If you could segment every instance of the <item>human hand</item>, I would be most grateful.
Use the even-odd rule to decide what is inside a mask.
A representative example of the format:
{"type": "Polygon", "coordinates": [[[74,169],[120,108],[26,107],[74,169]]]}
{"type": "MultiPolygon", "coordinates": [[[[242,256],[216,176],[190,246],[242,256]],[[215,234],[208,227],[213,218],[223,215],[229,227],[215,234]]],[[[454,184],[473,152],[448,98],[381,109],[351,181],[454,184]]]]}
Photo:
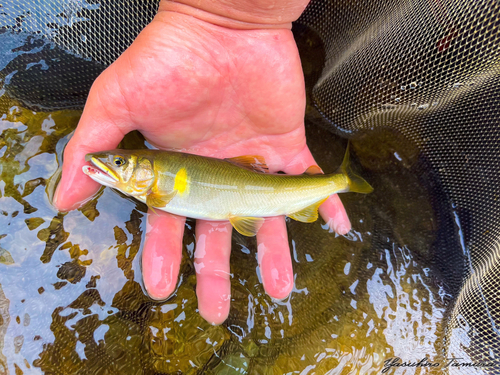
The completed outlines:
{"type": "MultiPolygon", "coordinates": [[[[285,27],[262,29],[242,29],[224,27],[190,15],[168,10],[168,3],[124,53],[95,80],[79,124],[64,153],[63,174],[55,195],[54,204],[60,210],[75,209],[98,190],[99,185],[82,173],[86,153],[116,148],[124,135],[133,130],[139,130],[150,143],[160,148],[172,148],[191,153],[222,158],[244,155],[260,155],[264,157],[271,172],[281,171],[297,175],[315,163],[306,143],[304,125],[305,92],[300,60],[291,31],[285,27]]],[[[198,220],[196,226],[195,266],[197,275],[197,293],[200,315],[213,324],[221,324],[229,314],[230,296],[230,270],[229,263],[232,227],[228,222],[211,222],[198,220]]],[[[158,300],[167,298],[176,288],[182,252],[182,241],[185,218],[159,211],[154,213],[149,210],[147,220],[146,236],[142,256],[143,278],[148,294],[158,300]]],[[[280,299],[288,296],[293,287],[293,273],[284,217],[267,218],[257,235],[259,263],[265,290],[272,297],[280,299]]],[[[335,194],[320,207],[320,213],[334,231],[343,234],[350,230],[350,223],[339,199],[335,194]]]]}

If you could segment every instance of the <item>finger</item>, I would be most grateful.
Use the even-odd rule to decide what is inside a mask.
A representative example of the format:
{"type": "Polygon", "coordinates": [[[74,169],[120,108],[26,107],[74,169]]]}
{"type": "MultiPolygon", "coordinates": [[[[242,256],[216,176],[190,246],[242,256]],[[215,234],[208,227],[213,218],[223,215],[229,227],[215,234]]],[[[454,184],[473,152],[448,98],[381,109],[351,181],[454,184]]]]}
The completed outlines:
{"type": "Polygon", "coordinates": [[[85,155],[91,152],[114,149],[120,142],[127,130],[117,125],[121,122],[126,123],[119,109],[117,109],[112,118],[106,108],[120,108],[119,100],[111,94],[107,95],[105,101],[101,100],[99,93],[106,89],[97,79],[89,94],[85,108],[75,133],[65,148],[63,160],[62,177],[54,195],[53,204],[57,209],[66,211],[77,208],[97,191],[100,185],[82,172],[82,167],[86,164],[85,155]]]}
{"type": "Polygon", "coordinates": [[[157,300],[167,299],[175,289],[177,282],[182,255],[182,241],[185,221],[185,217],[170,214],[162,211],[156,210],[154,214],[150,209],[147,215],[146,235],[142,255],[142,267],[143,281],[147,292],[150,297],[157,300]]]}
{"type": "Polygon", "coordinates": [[[347,214],[343,205],[338,195],[336,194],[329,197],[319,208],[319,212],[322,217],[328,225],[330,229],[341,235],[347,234],[351,229],[351,224],[347,214]]]}
{"type": "MultiPolygon", "coordinates": [[[[340,199],[337,194],[336,194],[329,197],[319,208],[319,212],[322,217],[329,226],[330,229],[341,235],[347,234],[351,228],[351,224],[344,207],[340,199]]],[[[310,165],[317,165],[308,147],[305,147],[301,153],[299,153],[285,169],[284,172],[291,174],[299,174],[304,172],[310,165]]]]}
{"type": "Polygon", "coordinates": [[[283,216],[267,218],[257,234],[258,252],[258,259],[262,280],[266,293],[273,298],[282,299],[288,296],[293,288],[293,271],[284,215],[283,216]]]}
{"type": "Polygon", "coordinates": [[[197,289],[198,305],[201,316],[210,323],[215,325],[224,322],[229,314],[231,290],[230,279],[230,258],[232,227],[229,222],[214,222],[198,220],[196,226],[195,266],[197,277],[197,289]]]}

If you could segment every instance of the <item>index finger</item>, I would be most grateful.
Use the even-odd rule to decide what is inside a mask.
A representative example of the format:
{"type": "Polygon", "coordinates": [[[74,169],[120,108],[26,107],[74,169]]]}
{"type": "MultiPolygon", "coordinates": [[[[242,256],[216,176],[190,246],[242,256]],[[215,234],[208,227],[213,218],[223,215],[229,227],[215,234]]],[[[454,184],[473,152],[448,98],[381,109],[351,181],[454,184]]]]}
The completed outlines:
{"type": "Polygon", "coordinates": [[[100,87],[94,85],[89,95],[85,108],[75,133],[65,148],[63,159],[62,176],[54,195],[53,204],[58,210],[65,211],[77,208],[97,191],[100,185],[91,179],[82,172],[82,167],[86,164],[84,156],[88,153],[116,148],[126,132],[116,124],[119,118],[111,118],[105,107],[115,100],[111,97],[104,102],[100,99],[99,93],[100,87]]]}

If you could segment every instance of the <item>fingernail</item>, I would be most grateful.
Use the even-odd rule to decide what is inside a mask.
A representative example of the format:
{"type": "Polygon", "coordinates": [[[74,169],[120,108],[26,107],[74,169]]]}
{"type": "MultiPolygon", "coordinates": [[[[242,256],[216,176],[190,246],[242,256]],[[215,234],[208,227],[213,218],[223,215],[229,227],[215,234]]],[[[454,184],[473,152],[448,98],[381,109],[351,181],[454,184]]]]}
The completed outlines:
{"type": "Polygon", "coordinates": [[[147,233],[142,255],[142,270],[143,282],[148,295],[153,299],[158,300],[165,300],[174,292],[176,285],[177,277],[177,273],[175,269],[174,264],[163,252],[162,244],[158,237],[150,236],[152,235],[147,233]]]}
{"type": "MultiPolygon", "coordinates": [[[[272,258],[268,260],[267,268],[268,270],[266,275],[265,280],[269,286],[268,290],[271,297],[278,299],[282,299],[287,297],[290,293],[293,288],[293,279],[294,278],[290,279],[291,271],[287,268],[283,268],[283,260],[281,256],[271,256],[272,258]]],[[[265,258],[262,262],[266,262],[265,258]]]]}
{"type": "Polygon", "coordinates": [[[338,234],[343,235],[347,234],[349,231],[348,227],[344,224],[339,224],[335,230],[338,234]]]}

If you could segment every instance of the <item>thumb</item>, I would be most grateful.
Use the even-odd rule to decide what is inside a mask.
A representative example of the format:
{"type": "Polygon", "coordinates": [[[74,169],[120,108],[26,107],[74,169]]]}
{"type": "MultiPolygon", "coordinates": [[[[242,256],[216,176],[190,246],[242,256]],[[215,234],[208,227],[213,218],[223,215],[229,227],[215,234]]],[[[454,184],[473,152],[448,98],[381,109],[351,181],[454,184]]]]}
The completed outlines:
{"type": "Polygon", "coordinates": [[[101,91],[97,79],[91,90],[83,113],[74,135],[66,146],[63,157],[62,177],[55,192],[53,202],[56,209],[63,211],[71,210],[79,207],[97,191],[100,185],[84,174],[81,168],[86,164],[85,157],[87,153],[112,149],[116,148],[119,143],[127,132],[126,111],[122,111],[118,101],[114,100],[113,96],[108,96],[105,101],[100,99],[101,91]],[[116,108],[117,118],[112,118],[106,108],[116,108]]]}

